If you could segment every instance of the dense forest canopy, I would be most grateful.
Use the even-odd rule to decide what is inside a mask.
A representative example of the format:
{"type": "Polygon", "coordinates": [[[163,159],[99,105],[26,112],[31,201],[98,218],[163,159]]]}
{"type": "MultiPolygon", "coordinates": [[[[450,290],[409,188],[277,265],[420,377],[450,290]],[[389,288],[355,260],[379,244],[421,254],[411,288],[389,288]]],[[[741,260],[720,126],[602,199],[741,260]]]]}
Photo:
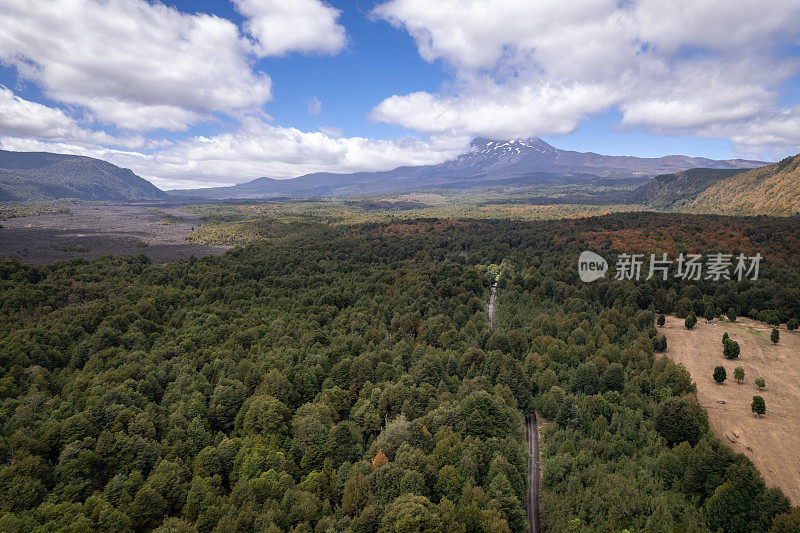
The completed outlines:
{"type": "Polygon", "coordinates": [[[800,223],[795,219],[739,219],[634,213],[553,223],[429,219],[333,226],[312,220],[268,223],[260,239],[217,257],[152,265],[144,256],[75,260],[37,267],[0,259],[0,455],[0,530],[5,531],[410,531],[525,531],[526,455],[524,415],[535,410],[552,422],[543,433],[542,521],[549,531],[765,531],[797,523],[784,494],[765,485],[750,460],[729,450],[711,433],[687,371],[654,351],[664,347],[655,324],[657,313],[717,315],[730,310],[775,324],[800,317],[800,223]],[[723,282],[577,280],[578,253],[588,248],[598,252],[759,251],[766,258],[759,281],[723,282]],[[495,331],[490,329],[486,309],[490,285],[500,274],[495,331]]]}

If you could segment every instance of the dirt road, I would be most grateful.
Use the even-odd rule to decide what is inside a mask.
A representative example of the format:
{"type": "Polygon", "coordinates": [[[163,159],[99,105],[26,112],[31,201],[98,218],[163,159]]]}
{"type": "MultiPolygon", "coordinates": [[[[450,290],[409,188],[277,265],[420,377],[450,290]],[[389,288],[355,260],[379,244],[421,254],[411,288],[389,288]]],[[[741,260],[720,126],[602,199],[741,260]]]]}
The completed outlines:
{"type": "Polygon", "coordinates": [[[538,494],[540,474],[539,469],[538,432],[537,423],[535,414],[531,414],[527,416],[526,429],[526,437],[529,449],[528,468],[528,490],[526,510],[526,514],[530,527],[530,533],[539,533],[540,529],[539,516],[539,503],[538,494]]]}
{"type": "Polygon", "coordinates": [[[488,311],[490,324],[490,327],[493,331],[494,327],[494,305],[496,296],[497,288],[497,283],[495,282],[491,288],[490,298],[488,307],[488,311]]]}

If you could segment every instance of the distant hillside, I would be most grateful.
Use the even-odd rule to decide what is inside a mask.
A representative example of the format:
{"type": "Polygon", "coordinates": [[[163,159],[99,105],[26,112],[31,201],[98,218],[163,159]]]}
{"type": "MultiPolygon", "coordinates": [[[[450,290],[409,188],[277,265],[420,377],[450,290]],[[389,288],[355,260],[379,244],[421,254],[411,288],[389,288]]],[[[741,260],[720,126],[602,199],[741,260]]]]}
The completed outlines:
{"type": "Polygon", "coordinates": [[[763,215],[786,216],[800,214],[800,153],[774,164],[750,170],[713,184],[684,206],[684,210],[693,212],[731,214],[732,215],[763,215]]]}
{"type": "Polygon", "coordinates": [[[104,161],[88,157],[38,152],[14,152],[0,150],[0,201],[44,201],[64,199],[131,201],[153,200],[165,198],[166,194],[152,184],[127,169],[123,169],[104,161]]]}
{"type": "Polygon", "coordinates": [[[478,187],[514,187],[558,181],[579,182],[595,178],[646,177],[700,167],[722,169],[754,168],[766,163],[739,159],[719,160],[681,156],[668,156],[657,158],[643,158],[624,156],[611,156],[557,149],[539,138],[508,141],[477,138],[472,141],[470,150],[454,159],[437,165],[400,167],[393,170],[381,172],[362,172],[349,174],[317,173],[284,180],[261,178],[235,186],[204,189],[168,191],[175,195],[219,199],[327,196],[419,190],[427,188],[439,188],[468,190],[478,187]]]}
{"type": "Polygon", "coordinates": [[[632,195],[631,202],[650,206],[657,209],[679,209],[683,207],[711,186],[727,178],[746,171],[748,169],[723,169],[698,168],[657,176],[635,190],[632,195]]]}

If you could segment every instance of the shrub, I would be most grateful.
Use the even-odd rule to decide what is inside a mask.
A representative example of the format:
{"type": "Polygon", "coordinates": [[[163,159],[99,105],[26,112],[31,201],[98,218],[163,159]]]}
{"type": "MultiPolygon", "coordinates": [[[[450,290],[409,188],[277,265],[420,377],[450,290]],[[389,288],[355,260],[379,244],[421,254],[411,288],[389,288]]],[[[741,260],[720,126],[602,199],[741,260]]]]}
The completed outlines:
{"type": "Polygon", "coordinates": [[[765,380],[763,377],[759,377],[755,379],[755,383],[759,389],[764,389],[765,387],[765,380]]]}
{"type": "Polygon", "coordinates": [[[696,325],[697,321],[696,315],[692,311],[687,317],[685,321],[685,327],[690,330],[696,325]]]}
{"type": "Polygon", "coordinates": [[[787,323],[787,329],[791,331],[797,330],[800,325],[800,320],[799,322],[797,318],[791,318],[787,323]]]}
{"type": "Polygon", "coordinates": [[[780,336],[779,330],[777,328],[773,328],[772,332],[771,333],[770,338],[773,344],[777,344],[779,342],[780,336]]]}

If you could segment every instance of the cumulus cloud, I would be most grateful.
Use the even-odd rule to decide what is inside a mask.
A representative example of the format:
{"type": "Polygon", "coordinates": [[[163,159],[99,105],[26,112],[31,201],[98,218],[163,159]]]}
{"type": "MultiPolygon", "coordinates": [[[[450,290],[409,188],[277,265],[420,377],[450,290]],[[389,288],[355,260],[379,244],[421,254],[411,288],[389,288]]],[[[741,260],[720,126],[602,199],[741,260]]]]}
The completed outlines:
{"type": "Polygon", "coordinates": [[[88,130],[80,126],[78,122],[59,109],[23,99],[4,86],[0,85],[0,135],[19,136],[26,136],[55,141],[63,141],[92,144],[101,143],[121,147],[138,149],[158,147],[164,143],[139,136],[116,137],[101,131],[88,130]]]}
{"type": "Polygon", "coordinates": [[[15,67],[21,77],[39,84],[51,99],[87,108],[100,122],[134,130],[183,129],[215,112],[233,113],[263,104],[271,97],[270,77],[252,71],[250,63],[251,43],[242,37],[237,26],[229,20],[205,14],[186,14],[158,3],[150,3],[143,0],[73,0],[58,2],[47,0],[6,0],[1,3],[0,62],[15,67]]]}
{"type": "Polygon", "coordinates": [[[336,53],[346,45],[346,32],[337,22],[339,11],[317,0],[297,0],[290,2],[271,0],[235,0],[236,7],[245,16],[244,27],[255,41],[242,35],[238,26],[229,20],[208,14],[187,14],[159,3],[142,0],[6,0],[0,4],[0,63],[15,67],[20,77],[38,84],[50,99],[81,108],[102,124],[137,131],[167,130],[182,131],[219,113],[235,116],[256,112],[271,98],[271,79],[264,73],[254,71],[253,64],[258,56],[282,55],[292,51],[336,53]]]}
{"type": "Polygon", "coordinates": [[[0,85],[0,134],[41,137],[64,136],[71,134],[73,130],[77,128],[75,121],[60,110],[51,108],[44,105],[22,99],[4,86],[0,85]]]}
{"type": "Polygon", "coordinates": [[[278,127],[255,119],[245,119],[240,129],[214,136],[196,136],[149,153],[135,150],[110,149],[103,146],[90,146],[64,142],[50,142],[14,137],[0,137],[0,145],[5,149],[27,151],[36,150],[75,154],[101,158],[133,171],[163,188],[187,188],[201,186],[227,185],[244,182],[258,177],[287,178],[315,172],[347,172],[387,170],[403,165],[435,164],[453,157],[465,149],[468,139],[440,137],[424,142],[414,137],[389,140],[382,140],[360,137],[343,137],[332,135],[331,131],[306,132],[293,128],[278,127]]]}
{"type": "Polygon", "coordinates": [[[315,172],[348,172],[385,170],[408,164],[417,165],[438,163],[455,155],[465,147],[461,142],[447,142],[427,143],[413,137],[394,140],[382,140],[359,137],[338,137],[322,132],[306,132],[293,128],[279,127],[253,119],[245,120],[240,130],[209,137],[198,136],[176,144],[156,153],[147,166],[140,166],[140,170],[147,176],[156,176],[178,183],[183,179],[190,178],[197,181],[218,182],[224,177],[228,183],[241,182],[258,177],[287,178],[315,172]]]}
{"type": "Polygon", "coordinates": [[[785,53],[786,45],[798,42],[799,30],[795,22],[800,15],[800,0],[766,3],[759,0],[639,0],[621,3],[617,0],[537,0],[437,0],[390,0],[376,7],[373,15],[407,31],[414,38],[421,57],[428,61],[442,61],[453,68],[455,78],[437,93],[423,92],[391,96],[376,106],[370,116],[377,121],[399,124],[422,132],[510,137],[564,133],[574,130],[586,116],[616,107],[623,114],[622,127],[642,126],[656,133],[698,134],[726,124],[753,124],[752,131],[784,122],[764,118],[780,115],[778,86],[800,71],[800,64],[785,53]]]}
{"type": "Polygon", "coordinates": [[[346,30],[337,21],[341,12],[318,0],[293,0],[289,2],[282,0],[233,0],[237,10],[246,17],[245,30],[256,39],[256,51],[261,56],[281,56],[291,51],[324,53],[331,54],[341,51],[346,45],[346,30]]]}

